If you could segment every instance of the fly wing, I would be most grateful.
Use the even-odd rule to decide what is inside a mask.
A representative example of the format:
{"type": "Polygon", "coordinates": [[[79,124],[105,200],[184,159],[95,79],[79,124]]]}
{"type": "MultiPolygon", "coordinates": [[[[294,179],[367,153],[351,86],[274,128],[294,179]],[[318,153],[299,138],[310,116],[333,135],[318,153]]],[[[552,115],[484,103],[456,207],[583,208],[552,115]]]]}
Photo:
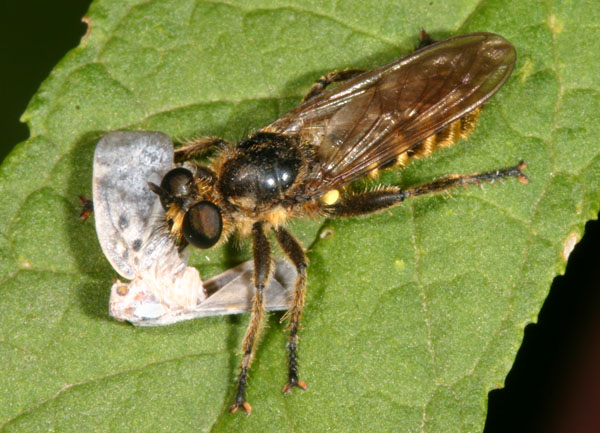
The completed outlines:
{"type": "Polygon", "coordinates": [[[314,145],[317,164],[308,182],[308,193],[313,197],[346,184],[371,170],[387,163],[454,121],[462,117],[482,104],[500,88],[511,74],[516,57],[514,47],[501,36],[488,33],[474,33],[456,37],[430,45],[406,57],[364,73],[346,81],[306,101],[265,128],[264,131],[300,136],[306,142],[314,145]]]}

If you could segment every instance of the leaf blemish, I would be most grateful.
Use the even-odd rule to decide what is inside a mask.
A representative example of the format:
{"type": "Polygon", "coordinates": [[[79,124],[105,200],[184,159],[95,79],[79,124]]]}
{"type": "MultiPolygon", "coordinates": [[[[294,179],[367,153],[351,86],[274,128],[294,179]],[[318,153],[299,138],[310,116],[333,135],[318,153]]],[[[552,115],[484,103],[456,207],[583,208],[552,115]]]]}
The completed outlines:
{"type": "Polygon", "coordinates": [[[334,235],[334,230],[331,228],[324,228],[319,235],[319,238],[323,240],[331,237],[334,235]]]}
{"type": "Polygon", "coordinates": [[[22,269],[30,269],[32,268],[32,264],[29,260],[25,259],[23,259],[19,261],[19,267],[22,269]]]}
{"type": "Polygon", "coordinates": [[[548,18],[548,25],[553,34],[556,35],[560,34],[564,29],[564,25],[562,21],[555,15],[550,15],[548,18]]]}
{"type": "Polygon", "coordinates": [[[568,236],[568,237],[563,247],[562,254],[562,258],[567,262],[570,255],[578,241],[578,236],[573,233],[568,236]]]}
{"type": "Polygon", "coordinates": [[[81,39],[82,43],[84,41],[90,36],[92,28],[92,24],[91,19],[87,16],[83,16],[85,17],[82,17],[81,21],[87,25],[86,32],[82,37],[81,39]]]}
{"type": "Polygon", "coordinates": [[[533,69],[534,64],[532,60],[530,59],[526,59],[520,71],[520,76],[521,76],[520,80],[522,85],[529,77],[530,77],[533,69]]]}

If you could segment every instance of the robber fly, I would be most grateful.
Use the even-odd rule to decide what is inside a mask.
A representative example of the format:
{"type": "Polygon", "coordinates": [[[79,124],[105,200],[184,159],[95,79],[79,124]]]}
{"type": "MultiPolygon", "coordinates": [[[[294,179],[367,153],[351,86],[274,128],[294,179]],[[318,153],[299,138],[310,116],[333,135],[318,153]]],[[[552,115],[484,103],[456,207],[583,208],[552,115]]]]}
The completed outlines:
{"type": "Polygon", "coordinates": [[[220,149],[208,166],[197,164],[190,169],[179,167],[165,175],[160,185],[150,184],[151,189],[161,198],[171,236],[181,248],[189,244],[199,248],[210,248],[225,241],[235,231],[252,238],[255,294],[250,322],[242,343],[242,359],[235,400],[229,411],[234,412],[241,407],[249,414],[251,407],[245,398],[249,370],[265,314],[263,291],[272,275],[273,264],[267,232],[272,231],[280,247],[297,270],[293,299],[285,317],[288,321],[288,381],[283,390],[286,394],[294,387],[305,389],[308,385],[298,377],[298,332],[305,299],[308,261],[301,243],[285,229],[285,224],[291,217],[352,217],[374,213],[402,203],[405,199],[458,186],[514,177],[526,183],[522,162],[514,167],[485,173],[449,176],[425,185],[403,190],[396,186],[382,186],[360,193],[349,193],[345,187],[354,181],[382,168],[405,165],[411,159],[428,155],[435,149],[447,146],[471,133],[479,116],[481,105],[500,89],[512,72],[516,56],[514,47],[501,36],[487,33],[472,33],[435,43],[422,31],[420,48],[409,56],[369,71],[348,70],[330,73],[317,81],[299,106],[237,144],[231,144],[217,138],[203,138],[176,150],[178,160],[192,159],[214,146],[220,149]]]}

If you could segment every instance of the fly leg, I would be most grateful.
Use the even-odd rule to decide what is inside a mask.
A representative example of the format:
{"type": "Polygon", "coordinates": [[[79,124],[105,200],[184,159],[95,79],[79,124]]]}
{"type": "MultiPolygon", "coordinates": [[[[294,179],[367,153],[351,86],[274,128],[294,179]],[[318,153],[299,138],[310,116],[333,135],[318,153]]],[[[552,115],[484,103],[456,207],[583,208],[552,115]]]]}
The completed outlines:
{"type": "Polygon", "coordinates": [[[174,156],[175,162],[181,162],[200,156],[206,152],[212,147],[223,147],[228,144],[225,140],[215,137],[200,137],[190,141],[175,149],[174,156]]]}
{"type": "Polygon", "coordinates": [[[451,175],[426,184],[403,190],[397,187],[388,187],[369,191],[344,198],[334,204],[323,207],[326,215],[341,217],[350,217],[374,213],[391,207],[404,201],[405,199],[443,191],[460,186],[466,186],[472,184],[479,184],[483,182],[492,183],[497,180],[513,177],[526,184],[529,180],[522,171],[527,166],[522,160],[517,166],[488,172],[464,175],[451,175]]]}
{"type": "Polygon", "coordinates": [[[324,76],[318,79],[311,87],[309,91],[303,99],[302,102],[304,102],[320,94],[326,87],[335,82],[345,81],[358,75],[366,71],[363,70],[352,69],[348,69],[340,71],[335,71],[331,72],[324,76]]]}
{"type": "MultiPolygon", "coordinates": [[[[326,89],[326,87],[333,83],[345,81],[358,75],[366,71],[357,69],[356,69],[348,69],[340,71],[333,71],[319,78],[311,87],[311,88],[302,101],[302,103],[318,95],[326,89]]],[[[421,30],[419,35],[420,41],[417,50],[425,47],[435,42],[425,30],[421,30]]]]}
{"type": "MultiPolygon", "coordinates": [[[[333,71],[319,78],[311,87],[311,88],[302,101],[302,103],[320,94],[332,83],[345,81],[358,75],[366,71],[357,69],[356,69],[348,69],[340,71],[333,71]]],[[[421,30],[419,35],[420,41],[417,50],[427,46],[435,42],[425,30],[421,30]]]]}
{"type": "Polygon", "coordinates": [[[238,379],[238,384],[237,391],[234,403],[230,408],[231,413],[236,412],[241,406],[248,415],[252,409],[250,404],[246,401],[245,397],[248,378],[248,371],[254,356],[257,341],[263,326],[265,314],[264,301],[264,290],[271,276],[272,270],[272,264],[270,244],[264,230],[263,222],[256,222],[252,227],[253,241],[254,271],[254,283],[256,291],[254,296],[250,322],[243,340],[242,347],[242,355],[241,370],[238,379]]]}
{"type": "Polygon", "coordinates": [[[275,231],[276,238],[279,244],[292,263],[296,266],[298,273],[295,287],[294,294],[290,308],[282,320],[289,319],[288,329],[289,333],[289,340],[287,346],[289,352],[288,359],[288,383],[283,387],[283,392],[287,394],[291,391],[292,387],[298,387],[302,389],[306,389],[308,384],[298,379],[298,357],[297,353],[298,341],[298,333],[300,325],[300,321],[304,305],[306,292],[306,281],[307,283],[306,271],[308,260],[301,245],[295,237],[282,227],[275,231]]]}
{"type": "Polygon", "coordinates": [[[423,29],[421,29],[419,35],[419,44],[417,48],[417,50],[418,50],[432,44],[436,42],[436,41],[432,39],[428,33],[423,29]]]}

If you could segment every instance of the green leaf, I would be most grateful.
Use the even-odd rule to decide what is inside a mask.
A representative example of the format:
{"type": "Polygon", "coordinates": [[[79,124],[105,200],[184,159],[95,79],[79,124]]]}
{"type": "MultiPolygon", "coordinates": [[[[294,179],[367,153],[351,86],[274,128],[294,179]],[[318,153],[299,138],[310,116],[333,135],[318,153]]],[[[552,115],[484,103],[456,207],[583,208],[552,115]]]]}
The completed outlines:
{"type": "MultiPolygon", "coordinates": [[[[91,34],[59,63],[39,90],[23,117],[31,129],[31,139],[19,145],[0,167],[0,357],[0,424],[4,432],[69,431],[276,431],[463,432],[483,429],[488,391],[501,386],[521,341],[524,325],[534,320],[554,276],[563,271],[570,245],[581,236],[586,219],[595,217],[600,206],[600,159],[597,143],[600,107],[599,6],[597,2],[466,0],[439,2],[347,1],[343,2],[234,0],[229,2],[98,0],[90,8],[91,34]],[[249,315],[203,319],[156,329],[140,329],[111,320],[106,312],[109,288],[115,273],[101,253],[91,221],[79,222],[77,194],[90,195],[92,154],[100,135],[118,129],[161,130],[172,136],[217,135],[233,140],[269,122],[298,103],[315,79],[327,71],[349,67],[370,68],[410,52],[422,27],[438,39],[475,30],[500,33],[515,44],[519,58],[512,78],[487,106],[473,137],[399,172],[387,172],[379,181],[409,186],[452,173],[468,173],[505,167],[526,159],[529,186],[510,180],[502,184],[415,199],[391,211],[368,218],[294,223],[292,228],[310,248],[309,288],[300,349],[301,375],[310,388],[285,397],[280,393],[286,377],[285,328],[273,313],[253,366],[249,395],[254,411],[250,417],[226,413],[233,396],[241,340],[249,315]]],[[[193,260],[206,278],[249,256],[228,246],[208,254],[196,253],[193,260]]]]}

